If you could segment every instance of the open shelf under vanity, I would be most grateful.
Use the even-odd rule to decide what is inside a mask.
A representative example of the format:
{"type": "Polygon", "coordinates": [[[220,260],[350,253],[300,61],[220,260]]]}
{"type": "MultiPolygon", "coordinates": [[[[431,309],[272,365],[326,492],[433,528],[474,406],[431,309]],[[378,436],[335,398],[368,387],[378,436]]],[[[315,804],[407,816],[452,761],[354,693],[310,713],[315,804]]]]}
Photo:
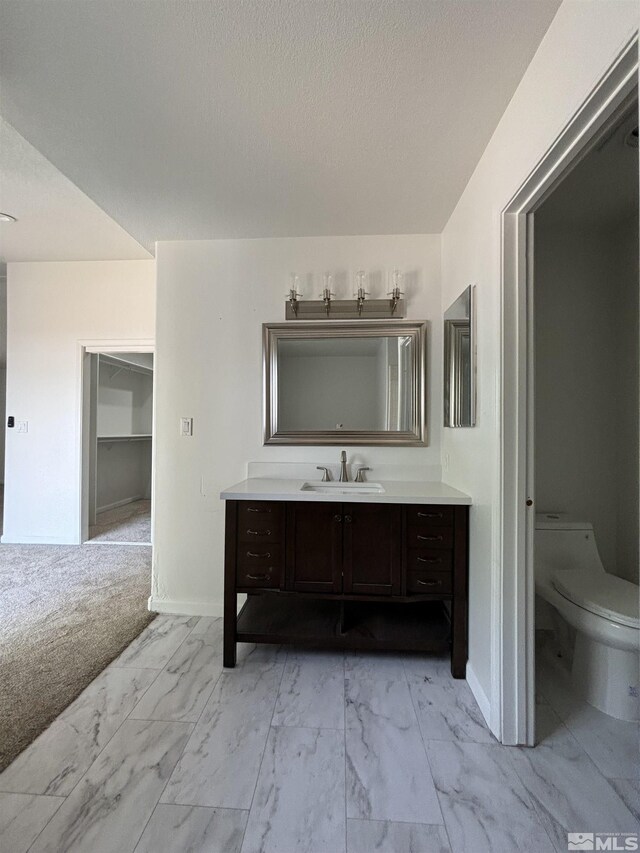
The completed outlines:
{"type": "Polygon", "coordinates": [[[298,595],[254,594],[249,595],[237,618],[236,627],[236,642],[245,642],[321,646],[332,648],[441,652],[450,650],[450,621],[443,602],[413,602],[408,605],[403,603],[303,598],[298,595]]]}

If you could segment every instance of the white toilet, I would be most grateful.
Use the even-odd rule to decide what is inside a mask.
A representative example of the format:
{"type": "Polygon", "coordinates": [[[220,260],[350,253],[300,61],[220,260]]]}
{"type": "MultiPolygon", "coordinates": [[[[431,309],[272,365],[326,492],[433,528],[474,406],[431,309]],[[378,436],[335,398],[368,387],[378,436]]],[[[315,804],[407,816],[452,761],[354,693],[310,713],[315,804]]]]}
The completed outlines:
{"type": "Polygon", "coordinates": [[[551,616],[557,634],[568,633],[566,624],[576,631],[571,674],[574,687],[586,701],[608,715],[625,720],[640,719],[639,682],[639,655],[640,633],[639,610],[639,586],[606,572],[599,556],[591,523],[577,521],[564,514],[547,513],[536,515],[535,550],[535,582],[537,597],[536,625],[543,628],[545,618],[551,616]],[[540,599],[554,609],[550,612],[545,606],[540,599]]]}

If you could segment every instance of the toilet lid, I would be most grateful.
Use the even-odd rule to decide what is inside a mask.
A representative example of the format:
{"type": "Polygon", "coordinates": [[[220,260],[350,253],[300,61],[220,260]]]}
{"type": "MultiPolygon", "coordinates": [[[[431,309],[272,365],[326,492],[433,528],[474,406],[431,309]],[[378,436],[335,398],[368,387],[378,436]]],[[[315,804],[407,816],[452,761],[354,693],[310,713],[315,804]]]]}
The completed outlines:
{"type": "Polygon", "coordinates": [[[564,597],[585,609],[619,624],[635,628],[640,628],[639,609],[639,587],[626,580],[604,572],[591,572],[578,569],[557,571],[552,577],[553,586],[564,597]]]}

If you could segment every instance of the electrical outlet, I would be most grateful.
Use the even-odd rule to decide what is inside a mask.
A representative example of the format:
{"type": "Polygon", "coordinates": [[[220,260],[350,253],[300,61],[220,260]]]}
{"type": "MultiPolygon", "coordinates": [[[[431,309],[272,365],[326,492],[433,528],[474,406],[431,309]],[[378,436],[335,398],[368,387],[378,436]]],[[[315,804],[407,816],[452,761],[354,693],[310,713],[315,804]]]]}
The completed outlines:
{"type": "Polygon", "coordinates": [[[186,418],[184,417],[180,419],[180,435],[183,437],[191,437],[193,434],[193,418],[186,418]]]}

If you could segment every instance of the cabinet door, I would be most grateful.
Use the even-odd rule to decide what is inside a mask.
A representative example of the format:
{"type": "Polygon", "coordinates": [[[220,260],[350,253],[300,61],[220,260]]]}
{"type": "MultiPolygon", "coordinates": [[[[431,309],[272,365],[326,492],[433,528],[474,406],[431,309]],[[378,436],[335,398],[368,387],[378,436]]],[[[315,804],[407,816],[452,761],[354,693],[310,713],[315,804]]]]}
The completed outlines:
{"type": "Polygon", "coordinates": [[[299,592],[315,592],[338,593],[342,591],[342,504],[315,502],[292,502],[287,505],[286,559],[287,588],[299,592]]]}
{"type": "Polygon", "coordinates": [[[390,505],[366,504],[344,504],[344,547],[343,554],[344,592],[351,594],[384,595],[401,594],[401,567],[402,563],[401,530],[401,507],[390,505]]]}

